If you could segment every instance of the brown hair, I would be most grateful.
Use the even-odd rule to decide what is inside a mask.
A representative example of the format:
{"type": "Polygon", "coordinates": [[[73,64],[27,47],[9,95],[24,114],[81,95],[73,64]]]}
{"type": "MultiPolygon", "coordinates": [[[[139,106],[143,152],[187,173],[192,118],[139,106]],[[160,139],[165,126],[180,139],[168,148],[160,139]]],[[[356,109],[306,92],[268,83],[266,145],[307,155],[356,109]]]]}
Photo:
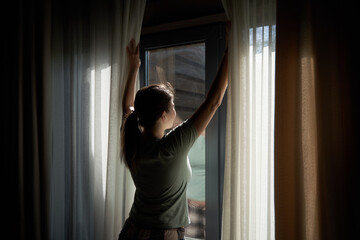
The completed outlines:
{"type": "Polygon", "coordinates": [[[127,167],[132,171],[136,169],[136,161],[135,163],[136,152],[140,143],[141,137],[141,132],[139,128],[139,124],[142,128],[150,129],[155,126],[156,122],[161,116],[164,111],[168,112],[171,108],[171,103],[174,98],[174,93],[173,88],[170,83],[165,84],[153,84],[141,89],[136,93],[134,105],[134,111],[127,117],[121,130],[122,150],[123,159],[127,167]]]}

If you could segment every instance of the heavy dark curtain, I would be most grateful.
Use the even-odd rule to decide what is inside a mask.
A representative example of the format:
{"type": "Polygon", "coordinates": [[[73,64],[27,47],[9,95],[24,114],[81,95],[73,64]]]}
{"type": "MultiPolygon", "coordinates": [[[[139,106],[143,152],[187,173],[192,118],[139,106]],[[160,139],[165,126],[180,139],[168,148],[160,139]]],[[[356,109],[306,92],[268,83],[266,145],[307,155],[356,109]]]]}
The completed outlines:
{"type": "Polygon", "coordinates": [[[358,148],[359,144],[359,95],[357,86],[358,76],[357,71],[358,43],[355,36],[358,28],[354,6],[350,1],[323,1],[319,0],[299,1],[291,1],[277,0],[276,78],[275,101],[275,210],[276,239],[350,239],[359,233],[359,218],[356,206],[358,202],[357,170],[355,166],[359,158],[358,148]]]}
{"type": "Polygon", "coordinates": [[[5,202],[3,208],[5,213],[4,218],[3,235],[13,239],[47,239],[49,227],[48,211],[49,207],[49,166],[51,154],[51,140],[50,107],[51,103],[50,64],[50,7],[47,1],[8,1],[2,4],[2,17],[1,22],[2,40],[2,85],[1,103],[5,110],[2,115],[5,120],[2,127],[2,139],[4,150],[2,159],[4,163],[2,169],[3,183],[5,187],[2,197],[5,202]]]}

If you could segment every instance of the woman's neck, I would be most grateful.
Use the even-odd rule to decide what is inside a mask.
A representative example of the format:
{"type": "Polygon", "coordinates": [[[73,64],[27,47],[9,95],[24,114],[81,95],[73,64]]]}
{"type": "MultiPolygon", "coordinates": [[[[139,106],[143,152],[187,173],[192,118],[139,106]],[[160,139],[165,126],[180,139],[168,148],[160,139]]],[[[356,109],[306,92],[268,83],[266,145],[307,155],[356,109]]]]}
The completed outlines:
{"type": "Polygon", "coordinates": [[[150,129],[146,129],[144,128],[142,132],[145,137],[149,139],[159,139],[163,138],[165,130],[166,129],[156,128],[150,129]]]}

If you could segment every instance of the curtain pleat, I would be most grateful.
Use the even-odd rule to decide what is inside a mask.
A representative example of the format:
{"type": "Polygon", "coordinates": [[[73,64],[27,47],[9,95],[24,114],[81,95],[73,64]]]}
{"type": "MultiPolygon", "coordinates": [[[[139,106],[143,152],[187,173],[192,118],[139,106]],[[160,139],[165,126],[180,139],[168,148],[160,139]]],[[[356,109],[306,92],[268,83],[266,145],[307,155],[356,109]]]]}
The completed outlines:
{"type": "Polygon", "coordinates": [[[356,14],[347,1],[342,2],[314,0],[316,1],[277,1],[277,32],[275,142],[275,183],[276,239],[350,239],[358,233],[358,218],[354,212],[356,201],[353,197],[359,189],[354,185],[355,175],[354,163],[357,159],[358,131],[357,116],[359,100],[354,90],[356,75],[354,44],[355,39],[349,34],[357,28],[354,18],[356,14]]]}
{"type": "Polygon", "coordinates": [[[133,196],[133,184],[128,172],[125,167],[120,161],[120,142],[121,106],[120,101],[126,75],[126,46],[132,37],[139,41],[142,22],[145,6],[145,1],[125,1],[92,1],[88,2],[74,1],[53,2],[52,19],[52,72],[53,90],[52,101],[53,131],[53,148],[51,178],[51,239],[116,239],[128,214],[133,196]]]}
{"type": "Polygon", "coordinates": [[[113,49],[119,54],[113,54],[112,59],[110,95],[108,149],[107,175],[105,206],[105,219],[104,223],[105,231],[105,239],[115,239],[119,233],[127,217],[131,207],[135,190],[129,171],[120,162],[120,125],[122,121],[121,96],[122,96],[128,69],[126,58],[126,48],[132,37],[139,43],[143,16],[145,9],[145,1],[120,1],[115,7],[115,21],[113,30],[115,34],[113,37],[113,49]],[[115,31],[120,28],[122,31],[115,31]]]}
{"type": "Polygon", "coordinates": [[[3,235],[15,239],[49,239],[49,171],[50,167],[52,142],[51,135],[51,86],[49,65],[51,60],[50,41],[51,25],[47,24],[51,19],[48,13],[51,7],[50,2],[41,1],[17,1],[3,3],[3,9],[8,14],[2,14],[1,21],[3,34],[1,63],[2,77],[3,81],[1,99],[3,110],[2,135],[3,139],[2,158],[4,164],[2,168],[3,172],[2,177],[5,187],[3,191],[4,207],[3,216],[4,220],[3,235]]]}
{"type": "Polygon", "coordinates": [[[239,1],[224,0],[223,5],[231,24],[231,30],[229,46],[229,83],[227,105],[227,121],[223,208],[222,239],[274,239],[274,187],[273,176],[274,117],[275,35],[275,1],[249,1],[245,0],[239,1]]]}

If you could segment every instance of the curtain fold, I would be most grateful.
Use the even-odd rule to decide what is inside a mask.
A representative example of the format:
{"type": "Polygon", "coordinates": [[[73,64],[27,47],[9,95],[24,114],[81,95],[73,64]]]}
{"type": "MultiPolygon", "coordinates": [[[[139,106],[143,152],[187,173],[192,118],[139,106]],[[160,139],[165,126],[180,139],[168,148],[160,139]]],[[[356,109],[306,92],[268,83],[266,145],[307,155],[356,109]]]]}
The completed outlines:
{"type": "Polygon", "coordinates": [[[358,218],[354,212],[358,188],[355,185],[355,162],[357,158],[358,135],[359,129],[358,125],[359,99],[355,84],[356,74],[354,62],[356,58],[354,40],[350,34],[357,29],[354,12],[347,1],[340,3],[319,0],[309,1],[285,1],[277,0],[277,7],[276,108],[275,129],[275,193],[276,239],[350,239],[358,233],[358,218]]]}
{"type": "MultiPolygon", "coordinates": [[[[128,1],[118,2],[116,6],[115,19],[113,41],[113,51],[120,54],[113,54],[112,58],[112,62],[110,92],[110,104],[108,146],[107,177],[105,207],[105,239],[116,239],[127,217],[132,205],[135,189],[130,173],[124,164],[120,163],[120,130],[122,119],[122,114],[121,103],[123,91],[125,87],[128,72],[126,47],[133,37],[138,44],[140,37],[143,16],[144,14],[146,1],[132,1],[128,1]]],[[[137,89],[139,86],[139,80],[137,80],[137,89]]]]}
{"type": "Polygon", "coordinates": [[[51,28],[49,11],[51,7],[48,1],[25,1],[5,2],[2,7],[7,14],[2,14],[1,21],[3,34],[1,70],[3,83],[1,97],[1,102],[3,109],[2,135],[3,139],[2,158],[4,164],[2,168],[2,177],[5,187],[3,193],[4,205],[3,216],[4,220],[3,235],[15,239],[48,239],[49,205],[49,174],[52,142],[51,135],[51,110],[50,105],[51,99],[50,62],[51,58],[50,45],[50,38],[51,28]]]}
{"type": "Polygon", "coordinates": [[[229,81],[227,105],[227,124],[223,206],[222,239],[274,239],[273,160],[274,128],[274,87],[276,18],[275,13],[275,1],[270,0],[258,1],[243,0],[239,1],[223,0],[224,9],[231,23],[231,31],[229,45],[229,81]]]}
{"type": "Polygon", "coordinates": [[[132,199],[132,183],[125,168],[120,162],[120,153],[121,96],[126,78],[126,46],[132,37],[139,41],[143,15],[145,7],[145,1],[125,1],[92,1],[84,3],[80,1],[57,1],[53,3],[52,22],[52,70],[53,92],[52,100],[53,132],[53,147],[51,177],[51,239],[116,239],[129,210],[129,203],[132,199]]]}

